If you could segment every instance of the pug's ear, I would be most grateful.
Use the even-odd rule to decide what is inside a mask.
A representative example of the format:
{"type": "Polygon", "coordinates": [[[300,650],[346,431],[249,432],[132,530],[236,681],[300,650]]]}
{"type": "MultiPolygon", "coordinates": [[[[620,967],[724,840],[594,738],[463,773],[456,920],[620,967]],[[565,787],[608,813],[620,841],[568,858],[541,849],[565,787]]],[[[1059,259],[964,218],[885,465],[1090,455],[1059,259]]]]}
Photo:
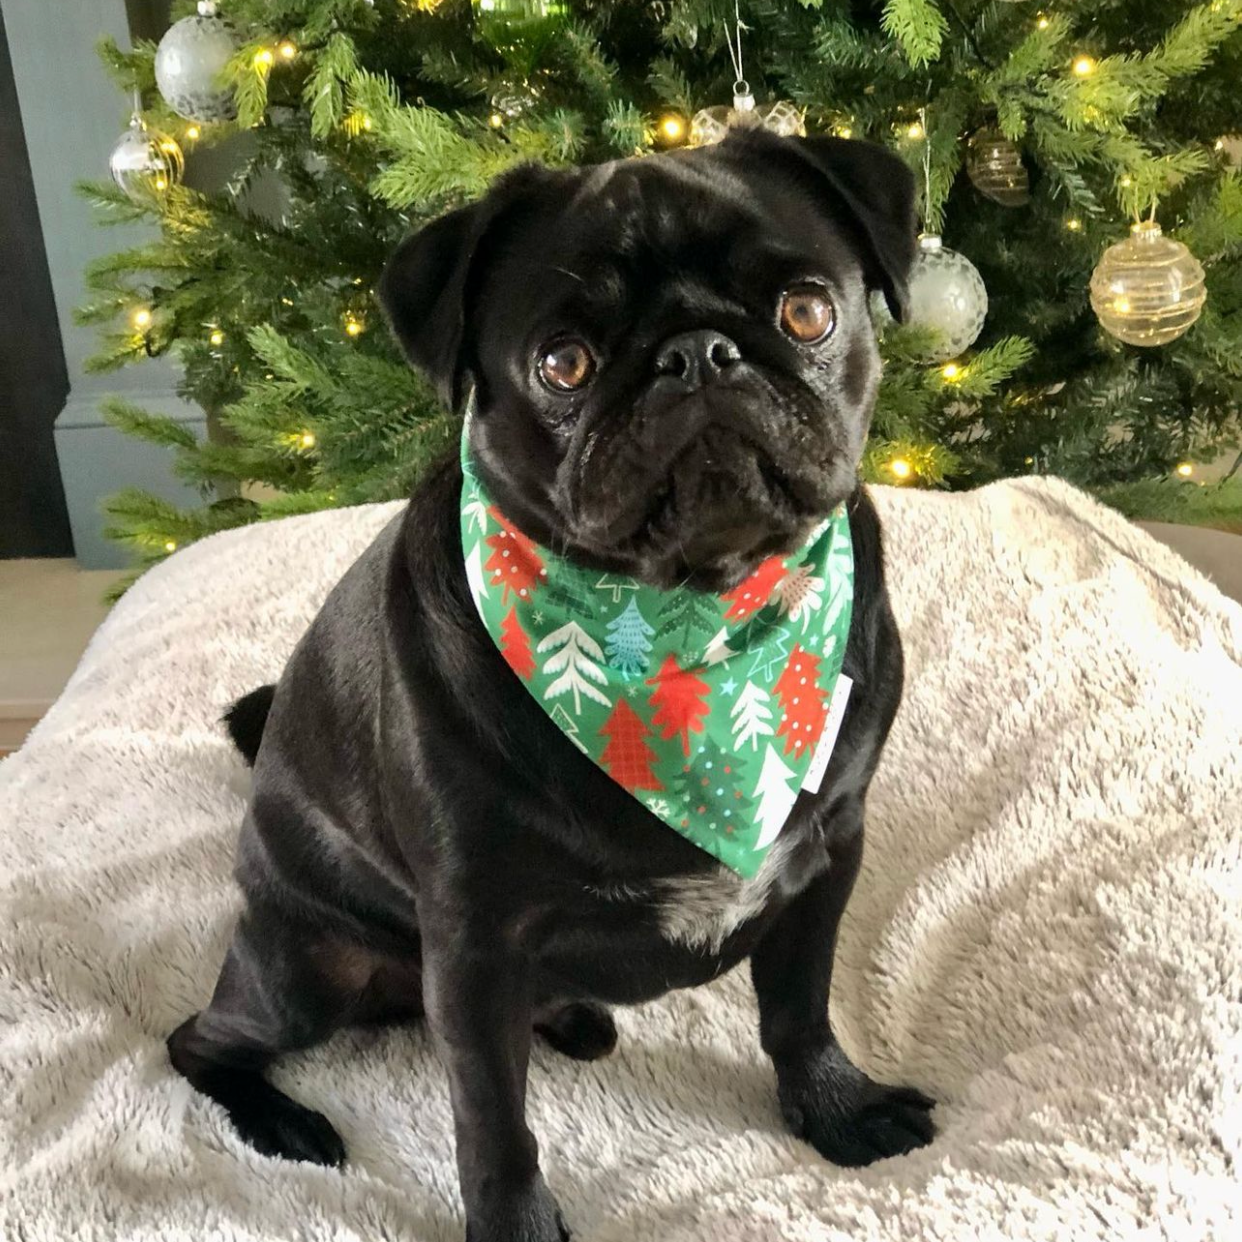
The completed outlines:
{"type": "Polygon", "coordinates": [[[881,146],[861,141],[825,137],[778,139],[774,140],[797,154],[805,169],[814,174],[843,211],[862,245],[863,268],[868,287],[881,289],[891,312],[900,323],[908,308],[908,278],[917,250],[916,182],[912,172],[902,159],[881,146]]]}
{"type": "Polygon", "coordinates": [[[524,165],[506,174],[477,202],[449,212],[406,239],[389,260],[378,285],[377,296],[395,336],[411,363],[425,373],[447,403],[456,409],[463,401],[468,369],[467,308],[476,289],[489,238],[501,217],[549,174],[536,165],[524,165]]]}

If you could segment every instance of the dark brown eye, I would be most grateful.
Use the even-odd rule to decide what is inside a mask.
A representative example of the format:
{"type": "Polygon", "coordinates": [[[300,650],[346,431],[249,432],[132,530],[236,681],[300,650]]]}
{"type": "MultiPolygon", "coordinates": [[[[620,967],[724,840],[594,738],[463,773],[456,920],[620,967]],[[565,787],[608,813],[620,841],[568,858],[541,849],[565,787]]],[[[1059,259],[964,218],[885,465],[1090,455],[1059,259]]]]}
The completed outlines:
{"type": "Polygon", "coordinates": [[[582,341],[572,338],[566,338],[545,346],[538,364],[539,377],[551,389],[562,392],[574,391],[584,386],[591,378],[595,369],[595,361],[588,347],[582,341]]]}
{"type": "Polygon", "coordinates": [[[779,319],[781,328],[789,337],[801,343],[813,343],[823,340],[831,333],[835,325],[835,312],[833,303],[821,287],[811,284],[796,285],[785,292],[780,302],[779,319]]]}

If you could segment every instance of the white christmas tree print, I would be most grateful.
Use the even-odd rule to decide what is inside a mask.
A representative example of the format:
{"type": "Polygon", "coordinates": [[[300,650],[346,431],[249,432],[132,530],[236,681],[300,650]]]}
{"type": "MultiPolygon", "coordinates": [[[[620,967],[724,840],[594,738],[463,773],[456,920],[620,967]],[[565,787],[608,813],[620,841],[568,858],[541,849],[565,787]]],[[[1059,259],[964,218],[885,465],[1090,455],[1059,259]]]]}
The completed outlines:
{"type": "Polygon", "coordinates": [[[838,585],[838,589],[830,599],[823,618],[823,629],[827,631],[832,629],[846,603],[852,599],[852,590],[843,579],[838,585]]]}
{"type": "Polygon", "coordinates": [[[486,590],[485,578],[482,564],[480,544],[476,541],[465,562],[466,573],[469,589],[477,611],[481,613],[486,590]]]}
{"type": "Polygon", "coordinates": [[[573,620],[544,637],[535,650],[540,653],[554,652],[543,665],[543,675],[559,674],[545,692],[545,699],[551,699],[572,692],[574,697],[574,713],[580,715],[582,694],[603,706],[610,706],[610,700],[590,683],[606,684],[606,676],[595,661],[604,662],[604,654],[596,642],[573,620]]]}
{"type": "Polygon", "coordinates": [[[703,663],[708,666],[723,662],[738,653],[727,645],[727,632],[726,628],[721,628],[708,644],[703,655],[703,663]]]}
{"type": "Polygon", "coordinates": [[[642,676],[648,668],[654,630],[642,615],[635,597],[631,597],[625,609],[608,623],[606,643],[610,665],[627,680],[642,676]]]}
{"type": "Polygon", "coordinates": [[[730,713],[733,722],[734,746],[738,752],[749,741],[752,751],[757,750],[758,739],[773,735],[772,717],[769,694],[753,682],[747,681],[730,713]]]}
{"type": "Polygon", "coordinates": [[[468,529],[472,524],[481,532],[486,532],[487,522],[486,504],[480,499],[477,491],[472,491],[471,499],[462,507],[462,516],[467,519],[466,525],[468,529]]]}
{"type": "Polygon", "coordinates": [[[813,612],[821,606],[825,583],[823,578],[813,574],[810,566],[802,564],[786,574],[774,590],[774,597],[780,608],[793,621],[801,620],[804,631],[813,612]]]}
{"type": "Polygon", "coordinates": [[[753,797],[758,799],[755,817],[761,830],[754,848],[764,848],[776,838],[787,819],[799,792],[789,788],[788,781],[794,774],[769,743],[753,797]]]}
{"type": "Polygon", "coordinates": [[[623,591],[637,592],[640,588],[640,584],[633,577],[615,577],[604,573],[595,585],[595,590],[610,591],[612,595],[612,602],[616,604],[620,603],[621,595],[623,591]]]}

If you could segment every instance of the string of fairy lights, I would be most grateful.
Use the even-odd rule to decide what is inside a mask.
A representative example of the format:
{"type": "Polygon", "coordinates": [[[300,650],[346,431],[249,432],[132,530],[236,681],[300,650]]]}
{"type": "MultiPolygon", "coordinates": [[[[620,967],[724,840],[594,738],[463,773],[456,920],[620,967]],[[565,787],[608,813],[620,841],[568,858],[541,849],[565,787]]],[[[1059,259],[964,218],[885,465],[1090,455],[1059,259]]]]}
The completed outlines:
{"type": "MultiPolygon", "coordinates": [[[[240,35],[221,13],[219,0],[199,0],[197,13],[170,26],[157,50],[154,75],[162,98],[187,123],[179,138],[147,124],[137,98],[131,121],[109,158],[114,182],[136,203],[160,203],[183,179],[185,168],[184,144],[193,147],[211,128],[236,122],[237,106],[233,89],[221,77],[243,45],[240,35]]],[[[1090,301],[1104,329],[1132,346],[1155,347],[1177,338],[1197,320],[1206,298],[1203,268],[1185,246],[1164,235],[1155,220],[1155,203],[1147,219],[1136,219],[1129,237],[1106,249],[1091,279],[1090,301]]],[[[937,367],[945,386],[961,384],[970,374],[969,350],[983,330],[988,298],[981,276],[967,258],[944,246],[938,234],[924,233],[911,282],[912,322],[932,329],[936,343],[921,360],[937,367]]],[[[735,78],[732,104],[706,107],[690,116],[671,110],[657,117],[647,138],[656,149],[713,144],[738,127],[758,127],[786,135],[805,135],[805,113],[786,99],[757,103],[744,74],[743,24],[736,0],[733,24],[724,31],[735,78]]],[[[979,193],[1004,207],[1021,207],[1030,201],[1028,168],[1017,145],[996,128],[986,126],[966,139],[966,172],[979,193]]],[[[540,19],[562,14],[565,6],[552,0],[473,0],[479,23],[540,19]]],[[[931,214],[931,138],[927,111],[891,124],[897,142],[921,144],[925,184],[924,219],[931,214]]],[[[298,61],[301,51],[292,33],[258,41],[253,56],[253,72],[264,76],[298,61]]],[[[487,125],[498,132],[523,110],[512,92],[493,98],[487,125]]],[[[368,325],[359,297],[340,315],[341,332],[349,339],[361,338],[368,325]]],[[[1099,71],[1099,60],[1086,52],[1077,52],[1066,62],[1069,76],[1084,81],[1099,71]]],[[[156,307],[140,303],[130,310],[130,325],[144,340],[156,325],[156,307]]],[[[373,129],[374,120],[363,110],[354,110],[342,120],[347,135],[357,139],[373,129]]],[[[917,478],[918,468],[904,455],[889,459],[886,469],[898,484],[917,478]]],[[[856,135],[856,118],[842,115],[828,126],[830,134],[847,139],[856,135]]],[[[303,431],[286,438],[291,449],[308,453],[318,445],[313,431],[303,431]]],[[[225,346],[228,334],[220,323],[205,325],[206,341],[215,350],[225,346]]],[[[1214,154],[1234,162],[1239,148],[1224,135],[1213,143],[1214,154]]],[[[1035,30],[1048,30],[1054,15],[1042,10],[1032,17],[1035,30]]],[[[1067,232],[1082,233],[1085,224],[1079,215],[1064,218],[1067,232]]],[[[425,12],[435,10],[440,0],[401,0],[425,12]]],[[[1213,0],[1236,17],[1242,0],[1213,0]]],[[[1193,475],[1193,464],[1181,461],[1174,472],[1183,479],[1193,475]]],[[[1128,189],[1132,179],[1123,174],[1118,184],[1128,189]]]]}

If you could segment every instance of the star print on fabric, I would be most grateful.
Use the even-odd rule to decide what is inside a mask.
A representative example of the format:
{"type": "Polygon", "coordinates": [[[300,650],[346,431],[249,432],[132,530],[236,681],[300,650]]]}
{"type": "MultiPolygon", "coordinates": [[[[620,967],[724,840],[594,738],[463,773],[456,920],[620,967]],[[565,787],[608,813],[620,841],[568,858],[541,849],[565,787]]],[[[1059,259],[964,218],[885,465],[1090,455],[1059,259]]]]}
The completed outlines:
{"type": "Polygon", "coordinates": [[[537,610],[532,613],[532,621],[538,625],[542,624],[544,620],[544,614],[540,611],[537,610]]]}
{"type": "Polygon", "coordinates": [[[733,678],[731,677],[720,684],[720,692],[727,697],[732,697],[737,689],[737,685],[733,678]]]}

